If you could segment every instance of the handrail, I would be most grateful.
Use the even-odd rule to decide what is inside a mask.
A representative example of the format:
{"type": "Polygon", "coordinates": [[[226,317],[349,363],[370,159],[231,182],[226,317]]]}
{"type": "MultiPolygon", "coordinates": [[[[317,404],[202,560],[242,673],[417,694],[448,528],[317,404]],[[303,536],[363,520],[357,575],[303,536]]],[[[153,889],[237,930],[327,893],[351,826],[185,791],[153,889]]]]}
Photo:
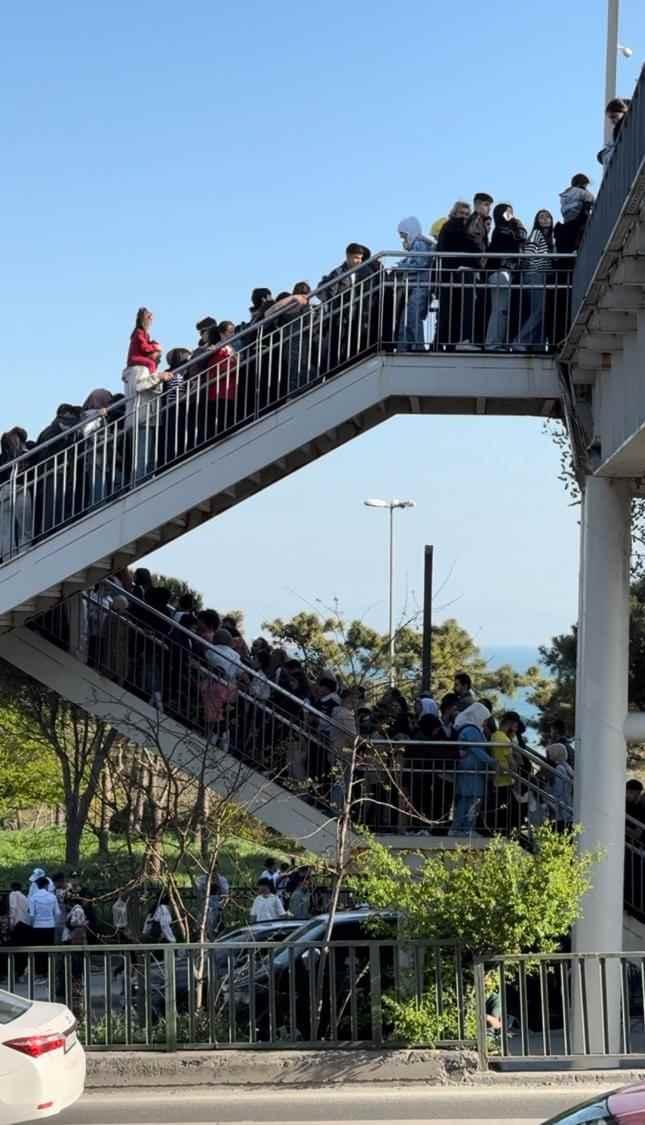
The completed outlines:
{"type": "Polygon", "coordinates": [[[609,164],[605,168],[601,185],[578,252],[578,258],[573,276],[572,295],[572,320],[577,317],[597,276],[604,254],[611,246],[613,235],[618,229],[635,178],[643,173],[645,162],[645,64],[635,85],[630,107],[615,143],[609,164]]]}
{"type": "MultiPolygon", "coordinates": [[[[111,579],[105,579],[102,584],[109,586],[120,596],[124,596],[130,601],[166,624],[170,624],[172,631],[176,630],[207,651],[215,651],[216,646],[162,613],[123,588],[111,579]]],[[[280,685],[269,679],[262,673],[243,662],[242,667],[244,672],[249,678],[269,684],[273,692],[308,711],[312,712],[315,716],[339,731],[344,729],[337,724],[324,712],[317,709],[306,701],[294,695],[280,685]]],[[[223,659],[234,669],[238,668],[237,662],[218,651],[217,656],[218,660],[223,659]]],[[[111,607],[99,607],[110,612],[119,613],[111,607]]],[[[260,706],[262,700],[254,701],[260,706]]],[[[84,594],[88,599],[92,596],[84,594]]],[[[164,638],[165,642],[171,638],[164,638]]]]}
{"type": "MultiPolygon", "coordinates": [[[[308,295],[309,302],[317,298],[318,294],[328,289],[331,284],[336,285],[348,277],[363,270],[372,262],[380,262],[390,257],[404,258],[412,255],[416,258],[427,258],[430,262],[455,259],[472,259],[474,264],[485,259],[504,259],[521,256],[521,251],[515,251],[511,254],[496,252],[475,253],[426,251],[401,251],[380,251],[373,255],[358,267],[348,269],[333,280],[318,287],[308,295]]],[[[261,330],[272,319],[270,314],[253,324],[247,324],[225,343],[236,351],[240,351],[235,345],[261,330]]],[[[37,451],[46,450],[60,440],[60,436],[54,436],[10,461],[3,463],[0,467],[3,471],[27,461],[32,462],[37,451]]],[[[123,400],[108,407],[102,417],[107,421],[113,419],[123,407],[123,400]]],[[[184,374],[197,360],[192,357],[179,367],[173,370],[173,374],[184,374]]],[[[65,431],[66,437],[81,431],[87,423],[82,421],[65,431]]],[[[575,261],[576,254],[557,254],[555,250],[551,256],[559,260],[568,259],[575,261]]],[[[334,296],[313,307],[319,308],[336,301],[338,297],[334,296]]],[[[192,380],[200,379],[200,375],[196,374],[185,380],[184,386],[188,386],[192,380]]],[[[408,272],[415,273],[419,272],[419,267],[409,267],[408,272]]],[[[208,367],[201,375],[208,374],[212,367],[208,367]]],[[[37,463],[45,459],[38,457],[37,463]]],[[[272,315],[279,316],[279,312],[272,315]]],[[[361,276],[362,281],[367,279],[361,276]]]]}

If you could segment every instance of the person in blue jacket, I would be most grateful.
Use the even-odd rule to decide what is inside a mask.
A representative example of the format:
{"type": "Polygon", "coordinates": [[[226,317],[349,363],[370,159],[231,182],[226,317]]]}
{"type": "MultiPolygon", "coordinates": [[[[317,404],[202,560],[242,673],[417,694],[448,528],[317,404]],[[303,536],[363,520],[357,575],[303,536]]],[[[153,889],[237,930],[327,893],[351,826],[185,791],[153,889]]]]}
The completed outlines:
{"type": "Polygon", "coordinates": [[[420,221],[413,216],[402,220],[398,226],[398,232],[408,256],[397,263],[396,271],[397,286],[399,290],[400,302],[397,336],[398,350],[423,349],[425,341],[424,332],[424,324],[429,311],[431,292],[431,279],[432,259],[427,255],[436,247],[435,239],[423,236],[420,221]]]}
{"type": "Polygon", "coordinates": [[[454,800],[454,813],[449,835],[467,835],[473,832],[481,802],[485,795],[489,773],[497,769],[497,763],[483,745],[476,745],[487,741],[483,730],[485,721],[491,717],[488,709],[481,703],[475,702],[459,714],[455,720],[454,729],[459,743],[463,743],[456,773],[454,800]]]}

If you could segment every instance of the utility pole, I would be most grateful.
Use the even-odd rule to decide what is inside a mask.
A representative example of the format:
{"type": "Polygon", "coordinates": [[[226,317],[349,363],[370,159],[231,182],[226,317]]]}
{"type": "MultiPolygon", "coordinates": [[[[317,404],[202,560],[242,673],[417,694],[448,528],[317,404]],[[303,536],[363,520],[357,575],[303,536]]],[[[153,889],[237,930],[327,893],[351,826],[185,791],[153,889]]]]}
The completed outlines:
{"type": "Polygon", "coordinates": [[[422,664],[422,678],[421,687],[422,691],[429,691],[431,686],[432,666],[432,607],[433,585],[433,546],[426,545],[424,553],[424,584],[423,617],[422,664]]]}

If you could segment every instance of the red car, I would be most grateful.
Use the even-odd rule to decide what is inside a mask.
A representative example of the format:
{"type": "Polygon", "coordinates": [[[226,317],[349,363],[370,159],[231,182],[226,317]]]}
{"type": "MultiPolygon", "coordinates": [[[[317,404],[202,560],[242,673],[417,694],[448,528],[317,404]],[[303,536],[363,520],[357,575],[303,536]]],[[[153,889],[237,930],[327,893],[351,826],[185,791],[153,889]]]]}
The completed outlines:
{"type": "Polygon", "coordinates": [[[645,1125],[645,1083],[622,1087],[606,1095],[601,1095],[564,1112],[543,1123],[543,1125],[645,1125]]]}

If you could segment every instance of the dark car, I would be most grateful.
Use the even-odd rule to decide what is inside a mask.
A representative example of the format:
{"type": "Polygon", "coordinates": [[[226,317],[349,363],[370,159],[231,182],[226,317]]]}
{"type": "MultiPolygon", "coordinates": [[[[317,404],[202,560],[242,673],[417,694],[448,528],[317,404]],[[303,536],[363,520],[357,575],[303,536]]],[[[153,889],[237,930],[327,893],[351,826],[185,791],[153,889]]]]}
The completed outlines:
{"type": "Polygon", "coordinates": [[[383,990],[392,983],[394,976],[394,947],[385,945],[370,953],[370,943],[377,939],[388,939],[396,936],[396,917],[364,908],[335,915],[330,937],[333,946],[326,956],[323,949],[330,916],[322,915],[305,923],[282,945],[261,955],[255,955],[229,979],[222,992],[225,1003],[234,1007],[239,1024],[246,1025],[250,1040],[268,1041],[354,1040],[369,1036],[372,972],[377,969],[383,990]]]}
{"type": "Polygon", "coordinates": [[[219,975],[223,975],[239,965],[239,960],[245,956],[245,951],[235,952],[226,946],[255,944],[268,942],[278,944],[288,940],[303,926],[302,920],[282,918],[277,920],[250,924],[246,926],[232,930],[219,936],[214,944],[210,954],[219,975]]]}
{"type": "MultiPolygon", "coordinates": [[[[262,943],[281,944],[304,925],[301,920],[283,918],[278,920],[251,924],[231,931],[222,935],[205,950],[174,947],[176,1004],[179,1012],[188,1010],[189,985],[194,988],[196,980],[201,977],[205,980],[204,995],[208,995],[209,984],[213,984],[217,992],[230,974],[243,971],[248,958],[247,946],[262,943]]],[[[156,1018],[163,1013],[165,1002],[165,967],[162,958],[153,955],[148,968],[148,979],[152,1000],[152,1011],[156,1018]]]]}
{"type": "Polygon", "coordinates": [[[597,1096],[549,1119],[544,1125],[597,1125],[639,1125],[645,1118],[645,1083],[620,1088],[605,1095],[597,1096]]]}

